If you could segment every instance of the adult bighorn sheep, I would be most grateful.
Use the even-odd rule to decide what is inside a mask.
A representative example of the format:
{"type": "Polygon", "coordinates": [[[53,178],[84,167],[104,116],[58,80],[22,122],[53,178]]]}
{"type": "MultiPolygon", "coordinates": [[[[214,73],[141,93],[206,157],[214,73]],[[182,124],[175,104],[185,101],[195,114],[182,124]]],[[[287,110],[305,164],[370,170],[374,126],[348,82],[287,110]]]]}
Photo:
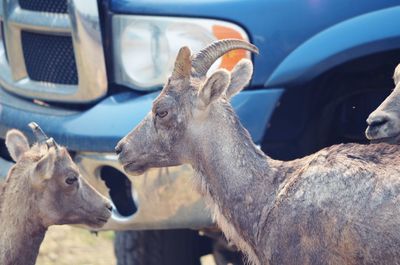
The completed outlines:
{"type": "Polygon", "coordinates": [[[399,143],[400,139],[400,104],[399,100],[400,94],[400,63],[396,68],[393,76],[395,87],[393,91],[381,104],[377,109],[370,114],[367,120],[368,126],[365,132],[366,137],[370,140],[374,142],[378,142],[399,143]]]}
{"type": "Polygon", "coordinates": [[[306,157],[288,162],[273,160],[254,145],[247,130],[242,126],[229,101],[232,96],[241,90],[252,74],[252,63],[248,60],[240,61],[230,74],[227,70],[217,70],[207,79],[206,72],[216,59],[230,50],[241,48],[256,52],[258,48],[246,42],[237,40],[224,40],[213,43],[193,56],[187,46],[180,49],[172,75],[153,104],[152,110],[137,127],[121,140],[116,147],[119,159],[128,173],[135,175],[140,174],[150,168],[172,166],[188,163],[194,168],[196,186],[205,197],[218,223],[225,235],[245,253],[253,264],[400,264],[400,167],[400,146],[381,144],[364,145],[346,144],[332,146],[306,157]]]}
{"type": "Polygon", "coordinates": [[[34,265],[38,254],[40,245],[44,238],[47,228],[52,225],[63,224],[85,224],[95,228],[103,226],[111,214],[111,203],[96,191],[81,177],[77,167],[64,147],[58,146],[52,138],[49,139],[35,123],[29,124],[39,142],[30,148],[26,138],[19,130],[10,130],[6,136],[6,145],[11,156],[16,163],[10,170],[0,193],[0,265],[34,265]]]}

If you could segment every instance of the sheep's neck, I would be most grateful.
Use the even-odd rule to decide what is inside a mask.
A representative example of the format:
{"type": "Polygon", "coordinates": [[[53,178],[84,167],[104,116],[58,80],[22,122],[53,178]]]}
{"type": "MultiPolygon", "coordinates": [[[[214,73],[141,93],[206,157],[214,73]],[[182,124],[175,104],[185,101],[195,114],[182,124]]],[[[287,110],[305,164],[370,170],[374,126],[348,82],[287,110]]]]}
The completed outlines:
{"type": "Polygon", "coordinates": [[[282,180],[277,169],[283,163],[270,159],[256,147],[246,131],[234,115],[228,119],[224,116],[218,119],[218,124],[210,124],[201,128],[210,128],[206,131],[203,130],[194,137],[191,163],[197,174],[201,192],[206,196],[211,197],[214,204],[229,223],[234,226],[239,236],[255,249],[257,245],[258,223],[262,214],[272,206],[276,191],[282,180]]]}
{"type": "MultiPolygon", "coordinates": [[[[39,251],[40,245],[44,238],[46,232],[46,228],[42,226],[36,216],[37,212],[35,206],[33,193],[30,189],[30,184],[27,176],[15,176],[9,175],[1,196],[0,203],[0,264],[5,265],[34,265],[39,251]]],[[[11,169],[10,173],[14,172],[11,169]]]]}

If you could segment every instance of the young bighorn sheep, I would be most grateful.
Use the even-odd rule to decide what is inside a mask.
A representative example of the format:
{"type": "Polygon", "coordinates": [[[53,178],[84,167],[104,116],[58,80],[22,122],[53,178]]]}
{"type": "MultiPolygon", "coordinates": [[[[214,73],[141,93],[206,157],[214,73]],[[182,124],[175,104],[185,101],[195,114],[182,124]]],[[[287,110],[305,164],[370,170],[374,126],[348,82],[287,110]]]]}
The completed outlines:
{"type": "Polygon", "coordinates": [[[399,143],[400,139],[400,104],[399,100],[400,94],[400,63],[396,68],[393,76],[395,87],[393,91],[381,104],[377,109],[370,114],[367,120],[368,126],[365,132],[366,137],[370,140],[376,142],[399,143]]]}
{"type": "Polygon", "coordinates": [[[19,130],[10,130],[6,136],[6,145],[12,158],[16,163],[10,170],[0,195],[0,265],[34,265],[38,254],[40,245],[45,235],[47,228],[52,225],[71,224],[84,224],[96,228],[103,226],[111,215],[111,207],[110,202],[96,191],[81,177],[77,167],[64,147],[58,146],[52,138],[48,139],[39,127],[35,123],[30,124],[39,142],[30,148],[26,138],[19,130]]]}
{"type": "Polygon", "coordinates": [[[152,110],[139,125],[119,142],[116,148],[120,161],[128,173],[135,175],[153,167],[173,166],[188,163],[194,168],[197,187],[205,197],[214,213],[217,222],[226,236],[242,250],[253,264],[400,264],[400,168],[400,146],[381,144],[364,145],[350,144],[332,146],[307,157],[287,162],[273,160],[257,148],[235,114],[229,101],[232,96],[240,91],[250,78],[252,71],[252,64],[249,60],[241,61],[231,74],[225,70],[218,70],[206,79],[206,72],[216,59],[230,50],[241,48],[256,52],[256,47],[246,42],[235,40],[224,40],[212,44],[195,55],[191,55],[189,48],[183,47],[179,52],[172,75],[153,105],[152,110]],[[236,79],[245,80],[237,86],[236,79]]]}

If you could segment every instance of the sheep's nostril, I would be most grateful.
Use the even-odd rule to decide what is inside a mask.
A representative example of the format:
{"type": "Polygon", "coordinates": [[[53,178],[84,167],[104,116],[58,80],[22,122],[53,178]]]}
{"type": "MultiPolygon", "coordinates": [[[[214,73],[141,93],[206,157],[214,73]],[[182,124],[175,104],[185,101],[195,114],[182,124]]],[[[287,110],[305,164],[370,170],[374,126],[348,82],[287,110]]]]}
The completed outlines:
{"type": "Polygon", "coordinates": [[[369,127],[379,127],[383,125],[389,121],[387,120],[389,119],[381,117],[383,118],[379,118],[373,119],[374,120],[368,122],[369,127]]]}
{"type": "Polygon", "coordinates": [[[115,151],[118,156],[122,151],[122,149],[121,145],[117,145],[115,148],[115,151]]]}
{"type": "Polygon", "coordinates": [[[113,209],[112,205],[109,203],[108,204],[107,202],[106,207],[109,211],[112,211],[113,209]]]}

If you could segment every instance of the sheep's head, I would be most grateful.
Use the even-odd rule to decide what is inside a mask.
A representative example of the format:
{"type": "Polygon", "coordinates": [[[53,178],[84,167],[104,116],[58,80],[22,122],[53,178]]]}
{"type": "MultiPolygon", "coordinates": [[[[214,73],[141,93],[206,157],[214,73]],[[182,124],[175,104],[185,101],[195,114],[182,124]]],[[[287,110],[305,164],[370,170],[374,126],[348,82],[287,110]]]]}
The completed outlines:
{"type": "Polygon", "coordinates": [[[213,63],[221,56],[231,50],[238,49],[244,49],[258,53],[257,47],[247,42],[239,40],[222,40],[211,44],[193,56],[188,46],[181,48],[178,54],[172,74],[158,97],[154,100],[152,110],[137,127],[121,140],[116,147],[116,151],[122,164],[127,172],[135,175],[140,174],[152,167],[158,167],[173,166],[188,163],[187,158],[191,151],[190,145],[194,142],[191,141],[193,128],[199,131],[210,125],[202,121],[211,121],[217,105],[229,104],[228,100],[246,86],[252,76],[252,64],[250,60],[244,59],[239,62],[231,72],[223,69],[216,71],[207,78],[206,74],[213,63]]]}
{"type": "Polygon", "coordinates": [[[6,145],[12,158],[16,163],[9,178],[24,178],[16,181],[24,181],[24,185],[29,185],[29,189],[35,206],[35,211],[39,216],[42,223],[45,227],[56,224],[85,224],[92,227],[102,227],[111,215],[111,206],[110,202],[91,187],[80,174],[78,168],[71,158],[66,148],[58,145],[53,138],[48,138],[43,132],[37,124],[31,122],[30,126],[38,142],[30,148],[27,138],[19,131],[14,129],[9,131],[6,136],[6,145]]]}
{"type": "Polygon", "coordinates": [[[396,67],[393,78],[395,84],[395,88],[393,91],[381,104],[377,109],[370,114],[367,120],[368,126],[365,132],[366,137],[373,142],[377,142],[398,143],[400,142],[400,64],[396,67]]]}

